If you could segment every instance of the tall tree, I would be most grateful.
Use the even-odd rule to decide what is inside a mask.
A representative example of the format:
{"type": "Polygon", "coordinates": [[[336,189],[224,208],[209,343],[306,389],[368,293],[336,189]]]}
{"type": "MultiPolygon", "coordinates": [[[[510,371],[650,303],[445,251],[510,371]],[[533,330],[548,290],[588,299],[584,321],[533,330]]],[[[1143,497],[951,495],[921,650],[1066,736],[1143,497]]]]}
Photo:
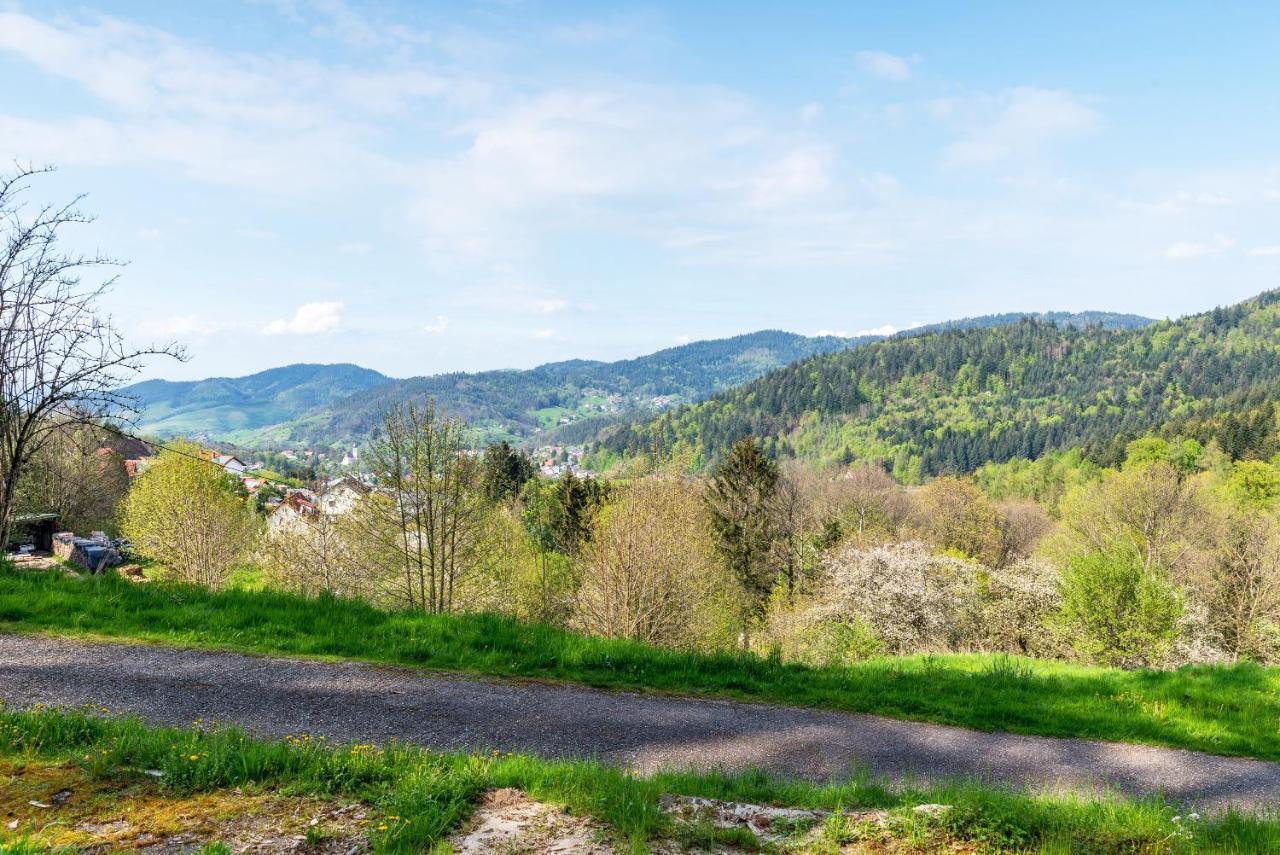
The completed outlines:
{"type": "Polygon", "coordinates": [[[712,472],[706,494],[712,528],[720,554],[757,609],[766,600],[774,580],[774,573],[769,560],[778,535],[775,513],[780,477],[776,463],[765,455],[754,438],[745,438],[735,443],[723,460],[712,472]]]}
{"type": "Polygon", "coordinates": [[[83,285],[80,276],[84,270],[115,264],[108,257],[65,254],[58,243],[66,227],[89,221],[77,209],[79,197],[68,204],[29,208],[22,201],[30,181],[48,170],[21,169],[0,180],[0,545],[7,542],[20,478],[54,433],[70,423],[88,424],[129,414],[131,400],[119,390],[139,370],[147,356],[182,354],[175,345],[131,348],[98,303],[112,280],[96,285],[83,285]]]}

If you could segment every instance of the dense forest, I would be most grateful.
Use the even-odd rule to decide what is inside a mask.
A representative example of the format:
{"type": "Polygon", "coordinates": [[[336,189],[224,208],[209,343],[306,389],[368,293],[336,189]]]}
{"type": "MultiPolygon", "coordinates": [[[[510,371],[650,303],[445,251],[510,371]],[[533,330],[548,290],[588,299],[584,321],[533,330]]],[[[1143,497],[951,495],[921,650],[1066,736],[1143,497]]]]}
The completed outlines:
{"type": "Polygon", "coordinates": [[[1007,325],[953,328],[893,339],[797,362],[700,403],[612,428],[596,446],[592,463],[605,469],[625,458],[660,452],[687,456],[695,469],[714,461],[734,442],[746,436],[764,437],[766,450],[774,455],[829,462],[878,459],[899,478],[912,483],[935,474],[971,472],[987,462],[1037,458],[1049,451],[1076,447],[1102,466],[1117,464],[1129,439],[1155,430],[1215,442],[1233,458],[1271,456],[1277,449],[1274,403],[1280,395],[1280,330],[1276,329],[1280,292],[1272,291],[1232,307],[1135,328],[1083,327],[1028,317],[1007,325]]]}

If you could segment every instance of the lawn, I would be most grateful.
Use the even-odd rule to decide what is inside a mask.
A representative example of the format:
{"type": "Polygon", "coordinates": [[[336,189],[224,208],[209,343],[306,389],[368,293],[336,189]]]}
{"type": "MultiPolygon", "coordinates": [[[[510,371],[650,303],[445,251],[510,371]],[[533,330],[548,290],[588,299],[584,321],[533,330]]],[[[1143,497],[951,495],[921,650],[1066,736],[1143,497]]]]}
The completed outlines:
{"type": "Polygon", "coordinates": [[[528,624],[493,615],[440,616],[381,610],[360,602],[328,598],[308,599],[271,591],[211,591],[169,583],[136,584],[116,578],[87,579],[56,572],[20,572],[0,568],[0,632],[33,632],[114,638],[237,651],[338,658],[492,675],[569,681],[599,687],[736,698],[851,711],[992,730],[1146,743],[1280,761],[1280,670],[1249,664],[1189,667],[1173,671],[1127,671],[990,655],[928,656],[874,659],[848,667],[814,668],[741,653],[701,654],[582,636],[548,626],[528,624]]]}
{"type": "MultiPolygon", "coordinates": [[[[132,718],[47,709],[23,711],[0,708],[0,772],[16,782],[0,798],[0,813],[21,818],[0,828],[0,853],[34,852],[75,837],[77,822],[59,821],[59,815],[101,803],[111,817],[128,816],[133,824],[162,813],[165,798],[189,808],[192,794],[213,793],[207,804],[234,808],[234,800],[287,798],[357,799],[371,808],[365,829],[376,852],[424,852],[467,819],[482,791],[513,787],[537,799],[601,821],[623,847],[642,853],[655,838],[698,839],[697,830],[681,826],[660,808],[664,792],[835,811],[800,848],[807,853],[834,853],[842,843],[870,839],[875,852],[888,836],[912,843],[911,851],[1134,852],[1202,852],[1262,853],[1280,851],[1280,823],[1273,817],[1230,814],[1190,819],[1158,801],[1135,802],[1117,798],[1084,801],[1056,796],[1030,796],[963,783],[920,790],[892,790],[867,781],[814,785],[777,780],[760,774],[712,775],[666,773],[644,778],[588,762],[551,762],[523,756],[432,752],[409,746],[328,746],[303,734],[280,741],[257,740],[234,728],[154,728],[132,718]],[[52,787],[74,784],[65,803],[33,805],[16,789],[36,775],[52,787]],[[855,826],[844,818],[849,811],[886,808],[892,819],[884,829],[855,826]],[[919,814],[911,809],[924,803],[948,806],[936,814],[919,814]]],[[[215,841],[204,841],[204,852],[226,851],[215,841]]],[[[755,838],[739,833],[734,842],[750,844],[755,838]]]]}

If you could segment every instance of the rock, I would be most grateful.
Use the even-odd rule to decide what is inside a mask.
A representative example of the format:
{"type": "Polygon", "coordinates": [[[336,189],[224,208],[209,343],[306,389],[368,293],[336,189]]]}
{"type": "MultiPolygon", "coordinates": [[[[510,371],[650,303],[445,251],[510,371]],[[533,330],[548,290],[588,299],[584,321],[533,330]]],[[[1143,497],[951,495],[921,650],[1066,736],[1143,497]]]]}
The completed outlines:
{"type": "Polygon", "coordinates": [[[699,797],[664,795],[661,799],[662,810],[681,820],[691,822],[707,821],[719,828],[746,828],[766,842],[775,842],[791,835],[797,827],[805,825],[816,826],[831,815],[829,811],[782,808],[724,801],[699,797]]]}
{"type": "Polygon", "coordinates": [[[912,809],[914,813],[927,816],[932,818],[936,818],[940,816],[950,809],[950,806],[939,804],[922,804],[916,806],[912,809]]]}

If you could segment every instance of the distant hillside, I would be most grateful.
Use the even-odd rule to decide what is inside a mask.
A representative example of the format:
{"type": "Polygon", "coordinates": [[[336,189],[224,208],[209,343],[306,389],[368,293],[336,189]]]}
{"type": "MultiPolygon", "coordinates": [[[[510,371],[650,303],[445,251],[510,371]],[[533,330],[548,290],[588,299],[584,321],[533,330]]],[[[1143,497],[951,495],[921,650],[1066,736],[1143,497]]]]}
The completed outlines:
{"type": "Polygon", "coordinates": [[[1125,440],[1148,430],[1169,429],[1219,441],[1230,454],[1259,453],[1275,441],[1273,406],[1280,392],[1280,291],[1267,293],[1239,305],[1181,319],[1140,325],[1098,316],[1103,324],[1055,323],[1028,317],[1011,324],[978,319],[803,360],[700,403],[609,429],[589,461],[604,468],[624,457],[657,448],[690,455],[695,467],[715,460],[733,441],[751,435],[763,437],[771,453],[817,460],[880,459],[907,481],[938,473],[970,471],[985,462],[1037,456],[1048,450],[1079,445],[1100,459],[1114,458],[1125,440]]]}
{"type": "Polygon", "coordinates": [[[359,391],[387,382],[388,378],[378,372],[349,364],[326,365],[294,364],[239,378],[213,378],[196,381],[148,380],[128,387],[125,392],[135,398],[141,410],[139,429],[145,433],[167,436],[182,435],[226,438],[290,420],[359,391]]]}
{"type": "Polygon", "coordinates": [[[583,420],[700,400],[713,393],[746,382],[770,370],[808,356],[842,350],[866,340],[831,337],[809,337],[781,331],[761,331],[726,339],[694,342],[633,359],[614,362],[575,360],[547,364],[530,369],[447,374],[398,380],[352,394],[272,432],[271,440],[302,442],[354,441],[367,436],[386,407],[395,401],[434,399],[438,406],[472,424],[485,435],[524,438],[583,420]]]}
{"type": "MultiPolygon", "coordinates": [[[[219,378],[189,382],[148,381],[129,388],[143,407],[142,430],[162,435],[197,435],[249,445],[303,444],[330,445],[359,442],[372,432],[381,413],[393,402],[432,399],[448,413],[468,420],[483,436],[579,442],[595,438],[600,429],[644,414],[702,400],[802,359],[840,352],[884,337],[810,337],[771,329],[718,340],[700,341],[617,362],[574,360],[552,363],[525,370],[501,370],[396,379],[351,365],[292,365],[241,378],[219,378]]],[[[1150,322],[1142,317],[1099,313],[1042,315],[1065,324],[1096,324],[1126,328],[1150,322]]],[[[961,320],[915,330],[903,335],[917,335],[948,327],[987,326],[1017,322],[1022,313],[961,320]]]]}

